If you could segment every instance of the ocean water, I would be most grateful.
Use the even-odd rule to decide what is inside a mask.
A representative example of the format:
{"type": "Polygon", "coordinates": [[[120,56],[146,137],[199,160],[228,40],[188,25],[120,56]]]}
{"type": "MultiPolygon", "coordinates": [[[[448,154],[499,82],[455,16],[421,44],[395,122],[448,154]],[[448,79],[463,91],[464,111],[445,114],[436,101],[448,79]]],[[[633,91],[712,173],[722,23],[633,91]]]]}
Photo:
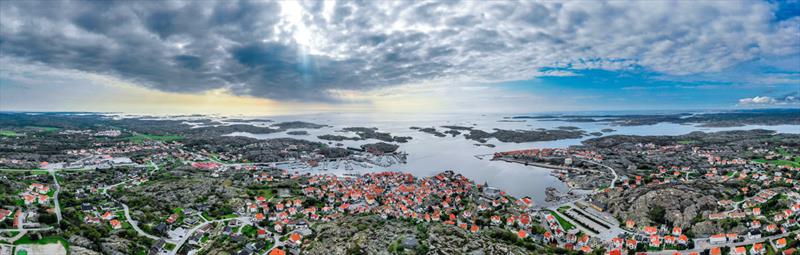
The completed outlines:
{"type": "MultiPolygon", "coordinates": [[[[710,132],[728,130],[766,129],[786,133],[800,133],[800,126],[789,125],[712,128],[666,123],[653,125],[622,127],[599,122],[579,122],[548,121],[533,119],[509,122],[503,118],[511,115],[489,114],[396,114],[390,115],[349,113],[351,114],[326,114],[260,117],[257,119],[268,119],[275,122],[292,121],[304,121],[332,126],[319,129],[291,129],[308,131],[309,135],[301,136],[289,135],[285,133],[255,134],[237,132],[228,135],[250,137],[260,139],[287,137],[329,143],[328,141],[318,139],[317,135],[334,134],[355,137],[353,132],[338,132],[345,127],[377,127],[379,132],[388,132],[395,136],[409,136],[413,138],[408,143],[398,143],[400,151],[408,153],[407,162],[386,167],[365,168],[356,165],[349,171],[342,167],[335,169],[321,166],[314,168],[292,169],[293,172],[310,172],[342,175],[349,173],[363,173],[377,171],[399,171],[412,173],[416,176],[430,176],[443,171],[451,170],[462,174],[478,183],[487,183],[491,186],[499,188],[517,197],[529,196],[540,205],[544,204],[545,188],[552,187],[562,192],[568,191],[568,187],[551,174],[551,170],[533,166],[481,159],[474,156],[491,154],[495,152],[531,148],[565,148],[596,136],[588,136],[578,139],[523,143],[506,143],[491,139],[487,142],[497,147],[476,146],[476,142],[459,135],[455,137],[440,137],[410,129],[410,127],[434,127],[441,132],[447,130],[439,127],[445,125],[467,126],[490,132],[494,129],[513,129],[530,130],[539,128],[554,129],[560,126],[576,126],[587,132],[598,132],[602,129],[609,128],[617,130],[603,135],[623,134],[632,135],[678,135],[698,131],[710,132]]],[[[341,142],[344,146],[357,147],[362,144],[377,142],[379,140],[369,139],[358,141],[333,141],[331,146],[341,142]]]]}

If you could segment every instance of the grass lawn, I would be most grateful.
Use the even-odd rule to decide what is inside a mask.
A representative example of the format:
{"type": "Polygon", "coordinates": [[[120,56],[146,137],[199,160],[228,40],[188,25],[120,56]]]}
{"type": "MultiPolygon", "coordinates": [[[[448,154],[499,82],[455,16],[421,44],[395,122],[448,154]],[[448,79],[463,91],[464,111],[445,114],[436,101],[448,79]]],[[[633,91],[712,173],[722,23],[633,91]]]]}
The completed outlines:
{"type": "Polygon", "coordinates": [[[248,190],[248,194],[252,195],[253,196],[261,196],[268,200],[275,196],[274,192],[272,189],[268,188],[261,188],[257,189],[252,189],[248,190]]]}
{"type": "Polygon", "coordinates": [[[242,233],[247,236],[252,238],[257,236],[257,228],[253,227],[249,225],[247,225],[242,228],[242,233]]]}
{"type": "Polygon", "coordinates": [[[29,126],[25,128],[27,128],[36,129],[37,131],[50,132],[54,132],[60,130],[60,128],[55,127],[37,126],[29,126]]]}
{"type": "Polygon", "coordinates": [[[788,152],[783,148],[777,148],[776,152],[777,151],[780,154],[784,156],[790,156],[790,153],[788,152]]]}
{"type": "Polygon", "coordinates": [[[4,168],[0,168],[0,170],[9,170],[27,174],[32,175],[45,175],[50,173],[46,170],[36,169],[18,169],[4,168]],[[26,170],[29,172],[24,172],[24,170],[26,170]]]}
{"type": "Polygon", "coordinates": [[[46,175],[50,173],[46,170],[32,170],[31,169],[30,174],[35,175],[46,175]]]}
{"type": "Polygon", "coordinates": [[[227,219],[236,218],[239,216],[235,214],[227,214],[229,215],[224,215],[218,218],[223,219],[227,219]]]}
{"type": "Polygon", "coordinates": [[[575,226],[565,219],[556,213],[551,211],[550,213],[556,218],[559,223],[564,229],[564,231],[567,231],[572,229],[576,227],[575,226]]]}
{"type": "Polygon", "coordinates": [[[154,135],[142,134],[139,134],[126,138],[130,141],[138,144],[143,142],[146,140],[152,140],[166,142],[181,140],[183,139],[183,136],[177,135],[154,135]]]}
{"type": "Polygon", "coordinates": [[[204,218],[208,219],[206,220],[211,220],[224,219],[237,218],[238,216],[239,215],[233,214],[224,215],[219,217],[214,217],[210,216],[207,212],[203,212],[202,214],[204,218]]]}
{"type": "Polygon", "coordinates": [[[11,137],[15,137],[22,136],[24,135],[13,131],[7,130],[0,130],[0,136],[11,137]]]}

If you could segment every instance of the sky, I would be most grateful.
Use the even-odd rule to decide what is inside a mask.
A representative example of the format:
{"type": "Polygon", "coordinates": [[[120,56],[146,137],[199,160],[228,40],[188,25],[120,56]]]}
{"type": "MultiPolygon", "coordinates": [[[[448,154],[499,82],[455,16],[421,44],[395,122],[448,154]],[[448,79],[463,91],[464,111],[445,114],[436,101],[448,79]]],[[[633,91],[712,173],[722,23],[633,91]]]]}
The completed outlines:
{"type": "Polygon", "coordinates": [[[0,111],[80,111],[167,114],[203,113],[257,115],[327,112],[541,112],[561,111],[779,108],[800,108],[800,4],[797,0],[777,1],[334,1],[30,1],[0,0],[0,111]]]}

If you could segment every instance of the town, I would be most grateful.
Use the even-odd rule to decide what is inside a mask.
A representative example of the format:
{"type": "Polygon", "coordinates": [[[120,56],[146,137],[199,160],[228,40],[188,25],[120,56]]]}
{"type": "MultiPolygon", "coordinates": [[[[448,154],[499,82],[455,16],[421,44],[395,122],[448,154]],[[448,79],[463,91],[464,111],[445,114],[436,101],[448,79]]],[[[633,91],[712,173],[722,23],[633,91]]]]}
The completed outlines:
{"type": "Polygon", "coordinates": [[[793,254],[799,242],[800,192],[797,136],[760,130],[689,134],[676,137],[612,136],[589,139],[581,145],[564,148],[538,148],[496,152],[491,159],[547,168],[571,189],[566,193],[548,190],[546,204],[536,204],[531,197],[515,197],[488,183],[477,183],[458,173],[458,169],[443,170],[431,176],[415,176],[399,171],[349,172],[341,176],[326,172],[324,165],[347,164],[402,164],[406,155],[395,152],[396,146],[373,144],[348,149],[295,139],[249,140],[224,136],[207,137],[189,133],[147,135],[128,129],[116,129],[103,126],[84,129],[29,127],[15,127],[0,138],[5,149],[0,158],[3,199],[0,208],[0,254],[378,254],[427,254],[436,251],[458,254],[477,250],[493,254],[793,254]],[[248,154],[240,148],[258,148],[263,155],[248,154]],[[40,152],[56,143],[64,148],[40,152]],[[267,157],[271,161],[255,161],[267,157]]]}
{"type": "MultiPolygon", "coordinates": [[[[793,144],[787,145],[780,142],[764,142],[763,138],[773,137],[774,133],[754,130],[746,132],[723,132],[716,134],[692,134],[679,137],[616,137],[602,138],[565,149],[531,149],[495,153],[493,159],[552,168],[554,174],[569,182],[575,190],[588,190],[585,195],[550,208],[548,217],[553,232],[563,228],[576,229],[605,244],[611,253],[646,252],[650,254],[774,254],[779,251],[788,254],[796,253],[799,226],[797,222],[800,211],[800,173],[799,148],[793,144]],[[634,141],[618,142],[613,139],[634,141]],[[597,180],[609,181],[600,184],[597,180]],[[589,175],[594,178],[582,178],[589,175]]],[[[559,238],[559,244],[568,250],[580,247],[586,242],[576,242],[576,235],[559,238]]]]}

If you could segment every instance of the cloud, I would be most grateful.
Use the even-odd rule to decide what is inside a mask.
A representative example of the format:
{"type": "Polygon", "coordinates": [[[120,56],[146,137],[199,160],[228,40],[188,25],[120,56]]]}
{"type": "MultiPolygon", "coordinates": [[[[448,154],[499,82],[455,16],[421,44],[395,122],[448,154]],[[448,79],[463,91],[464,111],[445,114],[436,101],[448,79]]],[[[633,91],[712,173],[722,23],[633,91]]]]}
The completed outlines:
{"type": "Polygon", "coordinates": [[[797,97],[798,93],[795,92],[790,94],[777,98],[766,96],[758,96],[751,98],[743,98],[739,100],[739,106],[779,106],[796,105],[800,105],[800,97],[797,97]]]}
{"type": "Polygon", "coordinates": [[[169,92],[196,93],[222,89],[234,94],[293,101],[337,102],[342,99],[337,91],[366,91],[407,84],[442,83],[461,84],[466,82],[483,83],[530,79],[535,77],[575,75],[569,70],[588,69],[621,70],[645,70],[670,75],[683,75],[716,72],[747,61],[800,54],[800,16],[775,18],[780,6],[765,2],[739,1],[650,1],[532,2],[460,1],[413,2],[285,1],[281,2],[247,1],[125,1],[2,1],[0,11],[0,57],[14,63],[33,63],[55,68],[113,76],[143,86],[169,92]]]}

